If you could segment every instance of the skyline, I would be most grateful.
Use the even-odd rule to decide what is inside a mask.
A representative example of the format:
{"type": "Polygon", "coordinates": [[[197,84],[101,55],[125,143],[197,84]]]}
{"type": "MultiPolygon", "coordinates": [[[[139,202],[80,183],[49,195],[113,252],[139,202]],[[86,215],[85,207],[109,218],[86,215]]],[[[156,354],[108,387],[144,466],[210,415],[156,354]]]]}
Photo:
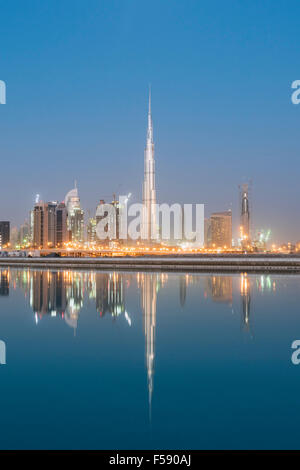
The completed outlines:
{"type": "Polygon", "coordinates": [[[2,170],[0,180],[5,203],[1,205],[1,220],[11,220],[12,226],[21,224],[32,207],[36,192],[45,200],[62,200],[77,178],[83,208],[93,210],[100,198],[108,199],[108,194],[132,194],[133,202],[142,200],[143,153],[146,124],[147,84],[152,83],[152,105],[155,122],[157,197],[159,203],[187,202],[205,203],[206,214],[233,208],[233,226],[238,226],[238,186],[250,178],[253,182],[252,214],[254,227],[272,230],[272,242],[298,241],[300,237],[300,221],[298,217],[298,180],[300,147],[297,138],[300,108],[291,103],[291,83],[298,78],[297,33],[299,25],[297,2],[279,7],[270,2],[259,5],[240,5],[230,1],[231,9],[216,1],[214,5],[207,4],[173,2],[171,6],[154,1],[146,24],[142,21],[147,7],[144,2],[91,2],[87,8],[82,2],[72,2],[72,22],[69,16],[70,1],[60,5],[30,3],[27,8],[19,1],[1,7],[5,19],[0,68],[0,77],[7,84],[7,104],[0,107],[2,170]],[[19,26],[22,26],[22,46],[19,41],[19,26]]]}

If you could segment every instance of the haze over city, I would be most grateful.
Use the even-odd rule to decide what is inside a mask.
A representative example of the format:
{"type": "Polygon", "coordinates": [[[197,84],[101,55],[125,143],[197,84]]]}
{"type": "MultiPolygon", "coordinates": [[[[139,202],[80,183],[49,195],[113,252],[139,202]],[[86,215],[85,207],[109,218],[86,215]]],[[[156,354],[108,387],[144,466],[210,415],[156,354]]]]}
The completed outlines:
{"type": "Polygon", "coordinates": [[[252,179],[252,223],[255,229],[272,229],[272,242],[299,241],[300,221],[298,215],[298,179],[300,146],[297,138],[300,119],[300,108],[291,103],[291,83],[300,77],[297,38],[299,27],[299,3],[293,1],[286,5],[265,1],[263,5],[241,2],[151,2],[151,8],[144,1],[91,1],[87,4],[78,0],[52,3],[12,1],[1,6],[2,30],[0,65],[0,76],[7,84],[7,104],[0,107],[2,169],[0,178],[2,195],[1,220],[11,220],[12,225],[22,223],[32,208],[36,192],[45,200],[62,200],[77,178],[82,207],[94,211],[100,198],[110,199],[113,193],[122,194],[132,193],[133,201],[141,200],[147,111],[148,86],[151,81],[156,167],[157,202],[204,203],[207,216],[214,211],[233,210],[234,230],[238,225],[238,185],[252,179]]]}

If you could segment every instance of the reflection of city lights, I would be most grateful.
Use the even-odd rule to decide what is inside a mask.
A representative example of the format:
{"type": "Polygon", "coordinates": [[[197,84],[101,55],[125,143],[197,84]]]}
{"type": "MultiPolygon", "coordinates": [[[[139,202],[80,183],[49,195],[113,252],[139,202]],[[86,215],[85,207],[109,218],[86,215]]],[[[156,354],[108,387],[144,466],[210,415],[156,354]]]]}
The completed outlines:
{"type": "Polygon", "coordinates": [[[125,310],[125,315],[124,313],[125,318],[129,325],[130,327],[132,323],[131,320],[131,319],[126,311],[125,310]]]}

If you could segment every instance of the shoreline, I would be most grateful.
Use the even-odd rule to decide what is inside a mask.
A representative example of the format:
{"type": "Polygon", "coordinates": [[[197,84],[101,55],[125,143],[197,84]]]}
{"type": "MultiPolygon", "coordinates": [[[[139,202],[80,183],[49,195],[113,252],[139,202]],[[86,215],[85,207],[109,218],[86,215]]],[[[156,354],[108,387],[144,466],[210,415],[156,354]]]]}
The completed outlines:
{"type": "Polygon", "coordinates": [[[148,257],[113,257],[91,258],[73,258],[69,257],[57,258],[0,258],[0,267],[19,267],[53,269],[61,268],[66,269],[107,270],[156,271],[179,272],[225,272],[229,273],[236,272],[269,273],[300,273],[300,256],[290,255],[271,256],[259,255],[242,255],[212,256],[207,256],[148,257]]]}

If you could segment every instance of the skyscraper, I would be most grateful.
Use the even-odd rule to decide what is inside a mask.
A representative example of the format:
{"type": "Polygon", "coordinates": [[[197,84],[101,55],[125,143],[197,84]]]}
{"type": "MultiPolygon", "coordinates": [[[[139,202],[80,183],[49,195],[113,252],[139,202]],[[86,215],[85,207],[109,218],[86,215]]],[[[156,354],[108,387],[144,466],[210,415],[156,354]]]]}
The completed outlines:
{"type": "Polygon", "coordinates": [[[68,241],[67,220],[67,211],[64,203],[52,202],[45,203],[43,202],[39,202],[35,204],[33,211],[33,247],[52,248],[58,246],[62,246],[63,243],[68,241]]]}
{"type": "Polygon", "coordinates": [[[94,243],[96,240],[96,219],[95,217],[91,217],[88,219],[87,228],[87,241],[90,243],[94,243]]]}
{"type": "Polygon", "coordinates": [[[212,247],[217,248],[225,248],[223,247],[230,248],[232,245],[232,214],[230,210],[229,211],[214,213],[211,216],[211,241],[212,247]]]}
{"type": "Polygon", "coordinates": [[[149,92],[148,126],[146,146],[144,154],[144,172],[143,195],[143,208],[141,230],[141,238],[148,243],[158,238],[158,231],[156,211],[156,200],[155,177],[154,143],[153,140],[153,130],[151,110],[151,92],[149,92]]]}
{"type": "MultiPolygon", "coordinates": [[[[96,237],[95,237],[98,244],[106,244],[108,241],[108,236],[107,234],[107,238],[103,239],[99,238],[97,234],[97,226],[102,220],[108,216],[108,212],[107,211],[103,211],[103,215],[97,215],[98,211],[99,211],[100,207],[105,205],[105,200],[101,199],[98,204],[96,210],[96,214],[95,221],[96,219],[95,231],[96,237]]],[[[103,229],[105,233],[108,233],[108,222],[104,227],[104,229],[103,229]]]]}
{"type": "Polygon", "coordinates": [[[68,192],[65,198],[65,204],[67,209],[68,215],[68,229],[71,234],[71,238],[73,242],[78,242],[82,243],[84,240],[84,211],[81,209],[77,186],[75,181],[75,188],[68,192]]]}
{"type": "Polygon", "coordinates": [[[211,243],[211,218],[205,218],[204,221],[204,244],[205,248],[206,248],[210,247],[211,243]]]}
{"type": "Polygon", "coordinates": [[[30,243],[30,225],[26,219],[23,224],[21,226],[19,232],[19,243],[21,247],[30,243]]]}
{"type": "Polygon", "coordinates": [[[10,242],[10,222],[6,221],[0,221],[0,248],[6,247],[10,242]]]}
{"type": "Polygon", "coordinates": [[[240,200],[241,208],[240,215],[241,213],[240,235],[241,243],[242,245],[249,244],[250,238],[250,219],[249,196],[249,189],[248,184],[243,184],[241,188],[240,200]]]}

